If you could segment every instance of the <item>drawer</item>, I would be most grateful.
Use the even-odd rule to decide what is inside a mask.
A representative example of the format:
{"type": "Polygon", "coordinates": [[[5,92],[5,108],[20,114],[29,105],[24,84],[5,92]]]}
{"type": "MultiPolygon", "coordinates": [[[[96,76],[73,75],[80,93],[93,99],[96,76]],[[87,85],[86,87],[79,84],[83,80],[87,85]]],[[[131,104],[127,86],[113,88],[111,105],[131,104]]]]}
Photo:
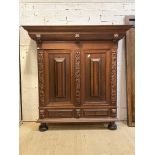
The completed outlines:
{"type": "Polygon", "coordinates": [[[73,109],[53,109],[51,110],[47,110],[48,114],[48,118],[69,118],[74,117],[74,113],[73,109]]]}
{"type": "Polygon", "coordinates": [[[83,109],[83,116],[86,117],[105,117],[109,115],[109,109],[83,109]]]}

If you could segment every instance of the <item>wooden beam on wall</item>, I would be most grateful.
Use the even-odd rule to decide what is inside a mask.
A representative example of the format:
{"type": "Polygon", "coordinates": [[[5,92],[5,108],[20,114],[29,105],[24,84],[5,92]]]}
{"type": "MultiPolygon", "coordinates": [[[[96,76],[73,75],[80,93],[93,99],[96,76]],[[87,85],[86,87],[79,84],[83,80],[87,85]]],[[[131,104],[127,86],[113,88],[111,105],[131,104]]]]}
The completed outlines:
{"type": "Polygon", "coordinates": [[[133,24],[133,28],[131,28],[128,32],[127,30],[126,37],[126,69],[127,87],[127,120],[128,126],[135,126],[135,30],[134,25],[135,17],[133,16],[127,16],[126,19],[126,24],[133,24]]]}

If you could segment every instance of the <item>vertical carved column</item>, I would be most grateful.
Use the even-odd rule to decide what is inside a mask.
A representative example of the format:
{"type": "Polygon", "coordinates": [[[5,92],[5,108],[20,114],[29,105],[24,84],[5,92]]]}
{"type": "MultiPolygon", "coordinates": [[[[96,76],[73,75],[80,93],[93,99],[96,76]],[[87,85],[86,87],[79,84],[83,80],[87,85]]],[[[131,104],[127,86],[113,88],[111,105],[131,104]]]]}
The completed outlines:
{"type": "Polygon", "coordinates": [[[45,109],[44,111],[43,109],[39,111],[39,113],[40,119],[44,119],[46,117],[45,113],[45,109]]]}
{"type": "Polygon", "coordinates": [[[112,50],[112,64],[111,79],[111,97],[112,105],[116,105],[117,95],[117,56],[116,49],[114,50],[112,50]]]}
{"type": "Polygon", "coordinates": [[[40,106],[44,106],[45,101],[44,86],[44,58],[43,51],[42,50],[38,50],[38,75],[39,89],[39,104],[40,106]]]}
{"type": "Polygon", "coordinates": [[[78,49],[76,50],[75,51],[75,101],[77,106],[80,106],[81,97],[80,90],[81,86],[80,85],[80,50],[78,49]]]}

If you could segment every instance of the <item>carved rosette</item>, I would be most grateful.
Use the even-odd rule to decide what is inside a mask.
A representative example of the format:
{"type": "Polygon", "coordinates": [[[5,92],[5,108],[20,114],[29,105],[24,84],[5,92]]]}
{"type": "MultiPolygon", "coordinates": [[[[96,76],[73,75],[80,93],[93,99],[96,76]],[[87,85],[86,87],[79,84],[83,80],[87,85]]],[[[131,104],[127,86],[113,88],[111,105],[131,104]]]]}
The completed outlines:
{"type": "Polygon", "coordinates": [[[80,50],[78,49],[76,50],[75,51],[75,95],[76,105],[80,105],[81,96],[80,91],[80,50]]]}
{"type": "Polygon", "coordinates": [[[45,100],[44,97],[45,99],[44,88],[44,58],[43,51],[38,51],[38,74],[39,88],[39,105],[42,106],[44,105],[45,100]]]}
{"type": "Polygon", "coordinates": [[[117,104],[116,103],[117,95],[117,54],[115,49],[113,52],[112,50],[112,64],[111,79],[111,100],[113,105],[117,104]]]}

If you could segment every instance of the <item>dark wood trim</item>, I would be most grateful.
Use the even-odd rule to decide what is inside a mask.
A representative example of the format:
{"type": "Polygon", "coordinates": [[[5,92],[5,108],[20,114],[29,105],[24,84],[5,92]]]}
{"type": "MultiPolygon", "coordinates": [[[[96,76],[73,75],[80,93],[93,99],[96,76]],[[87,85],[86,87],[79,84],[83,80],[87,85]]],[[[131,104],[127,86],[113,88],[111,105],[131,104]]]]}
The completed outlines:
{"type": "Polygon", "coordinates": [[[73,32],[71,31],[80,32],[96,32],[107,31],[105,32],[109,31],[111,32],[112,30],[116,32],[122,30],[120,31],[125,31],[129,29],[130,28],[132,27],[129,25],[50,25],[46,26],[40,25],[22,25],[22,27],[25,27],[23,28],[30,32],[62,32],[60,31],[65,32],[73,32]]]}
{"type": "MultiPolygon", "coordinates": [[[[66,105],[68,104],[61,105],[63,104],[59,105],[55,105],[51,104],[53,105],[47,105],[43,107],[39,107],[39,109],[51,109],[62,108],[60,109],[66,108],[71,108],[75,109],[78,107],[76,107],[72,104],[73,105],[70,104],[66,105]],[[63,105],[63,108],[62,107],[63,105]]],[[[95,108],[108,109],[106,108],[110,109],[117,108],[117,106],[115,105],[111,106],[105,105],[92,105],[94,106],[95,108]]],[[[89,104],[87,105],[83,104],[85,105],[83,105],[77,108],[80,108],[78,109],[90,108],[91,110],[92,107],[93,106],[89,104]]]]}
{"type": "Polygon", "coordinates": [[[22,26],[24,29],[28,31],[30,37],[38,42],[39,41],[62,41],[81,41],[96,40],[117,41],[121,39],[125,36],[125,32],[130,28],[133,26],[129,25],[85,25],[81,26],[75,25],[73,26],[22,26]]]}

